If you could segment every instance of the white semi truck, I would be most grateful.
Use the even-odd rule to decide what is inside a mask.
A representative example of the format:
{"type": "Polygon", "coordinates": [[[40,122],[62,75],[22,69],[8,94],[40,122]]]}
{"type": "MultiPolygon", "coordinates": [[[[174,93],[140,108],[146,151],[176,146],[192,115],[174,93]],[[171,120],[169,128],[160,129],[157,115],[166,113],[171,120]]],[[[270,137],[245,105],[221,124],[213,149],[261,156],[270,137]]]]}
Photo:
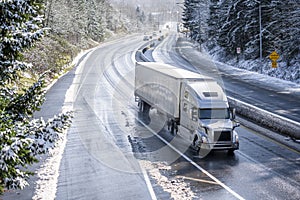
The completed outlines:
{"type": "Polygon", "coordinates": [[[214,79],[183,69],[178,68],[170,65],[154,62],[137,62],[135,69],[135,96],[139,104],[140,111],[147,113],[152,106],[161,112],[166,114],[168,118],[168,128],[170,128],[172,133],[177,132],[195,148],[199,152],[202,150],[227,150],[230,152],[239,149],[239,142],[238,135],[234,129],[240,125],[235,120],[235,110],[230,108],[225,93],[218,83],[214,79]]]}

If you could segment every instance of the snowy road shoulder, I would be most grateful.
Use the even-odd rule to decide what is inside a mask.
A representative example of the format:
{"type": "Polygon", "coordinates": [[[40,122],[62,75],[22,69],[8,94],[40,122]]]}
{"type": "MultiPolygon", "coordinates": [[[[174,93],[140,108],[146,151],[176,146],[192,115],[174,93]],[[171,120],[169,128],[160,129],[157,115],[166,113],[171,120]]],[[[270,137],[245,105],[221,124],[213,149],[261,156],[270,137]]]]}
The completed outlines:
{"type": "MultiPolygon", "coordinates": [[[[46,159],[40,167],[36,172],[37,178],[33,199],[51,200],[55,199],[58,179],[59,175],[59,169],[61,161],[63,155],[67,140],[67,135],[68,129],[64,134],[64,135],[47,157],[46,159]]],[[[77,91],[73,86],[73,83],[68,89],[66,93],[65,98],[62,109],[63,112],[73,111],[73,103],[76,97],[77,91]]],[[[75,74],[79,74],[82,68],[84,62],[85,61],[81,59],[87,59],[88,55],[89,55],[88,51],[92,52],[94,50],[89,50],[81,53],[75,58],[72,64],[77,68],[75,74]]],[[[54,81],[48,86],[47,90],[48,90],[58,81],[54,81]]],[[[76,82],[76,75],[75,77],[72,83],[76,82]]],[[[68,72],[60,77],[62,77],[68,74],[68,72]]]]}

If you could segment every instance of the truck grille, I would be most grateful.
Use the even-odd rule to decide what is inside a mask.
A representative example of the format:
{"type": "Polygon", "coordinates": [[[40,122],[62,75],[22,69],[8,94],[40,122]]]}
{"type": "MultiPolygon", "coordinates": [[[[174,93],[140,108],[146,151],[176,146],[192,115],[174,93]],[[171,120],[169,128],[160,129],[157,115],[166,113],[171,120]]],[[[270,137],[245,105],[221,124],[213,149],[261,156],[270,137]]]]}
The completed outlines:
{"type": "Polygon", "coordinates": [[[215,142],[220,141],[231,141],[231,131],[215,131],[214,134],[214,140],[215,142]]]}

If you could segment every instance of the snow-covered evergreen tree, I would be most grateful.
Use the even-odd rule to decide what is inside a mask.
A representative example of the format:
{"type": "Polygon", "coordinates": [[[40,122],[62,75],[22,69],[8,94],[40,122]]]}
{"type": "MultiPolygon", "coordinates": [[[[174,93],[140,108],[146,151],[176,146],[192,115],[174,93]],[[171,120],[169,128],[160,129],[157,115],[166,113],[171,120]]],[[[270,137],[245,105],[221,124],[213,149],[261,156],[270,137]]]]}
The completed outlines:
{"type": "MultiPolygon", "coordinates": [[[[194,15],[193,17],[194,9],[195,3],[194,5],[193,0],[185,0],[184,3],[184,7],[182,15],[182,19],[184,27],[192,32],[194,32],[192,31],[194,28],[192,22],[193,20],[194,22],[194,15]]],[[[190,33],[192,34],[194,33],[190,33]]]]}
{"type": "Polygon", "coordinates": [[[106,0],[76,0],[72,1],[68,0],[57,0],[59,1],[48,0],[46,6],[46,19],[45,19],[47,26],[51,28],[51,32],[58,35],[62,35],[64,37],[73,44],[80,46],[80,44],[85,42],[88,39],[92,39],[96,41],[101,41],[104,39],[105,31],[108,29],[113,30],[118,27],[121,22],[117,21],[117,24],[114,16],[115,12],[106,0]]]}
{"type": "MultiPolygon", "coordinates": [[[[293,0],[282,1],[276,0],[210,0],[203,0],[209,7],[209,20],[207,20],[207,30],[208,39],[206,40],[206,46],[211,53],[219,52],[223,60],[220,61],[236,60],[238,56],[236,49],[239,47],[241,50],[241,55],[242,59],[252,61],[259,60],[260,56],[260,50],[262,50],[262,65],[268,68],[269,56],[273,51],[277,51],[280,55],[280,61],[282,65],[286,66],[287,71],[280,73],[283,75],[278,75],[278,72],[266,69],[266,73],[280,77],[290,80],[295,80],[300,79],[299,60],[300,51],[299,48],[300,39],[299,35],[300,7],[299,1],[293,0]],[[260,49],[260,35],[262,39],[262,49],[260,49]],[[260,18],[262,27],[260,31],[260,18]],[[292,73],[292,77],[287,77],[292,73]]],[[[201,44],[202,42],[198,37],[202,38],[203,33],[199,31],[199,24],[204,21],[199,17],[203,12],[203,8],[199,9],[203,3],[201,0],[185,0],[184,4],[185,8],[183,14],[184,26],[190,30],[191,38],[201,44]],[[196,15],[197,9],[202,11],[196,15]]],[[[253,67],[254,70],[261,69],[262,66],[253,67]]]]}
{"type": "Polygon", "coordinates": [[[208,10],[209,12],[209,4],[207,4],[207,0],[186,0],[184,3],[184,10],[183,15],[184,27],[188,29],[190,32],[190,37],[201,45],[203,42],[207,40],[208,34],[207,27],[208,29],[207,20],[207,19],[209,15],[208,10]]]}
{"type": "Polygon", "coordinates": [[[224,1],[219,5],[223,14],[219,19],[220,26],[218,31],[218,35],[217,42],[219,46],[223,47],[227,54],[227,56],[236,56],[236,48],[241,48],[243,52],[247,52],[248,59],[254,59],[259,57],[259,32],[258,11],[258,7],[256,3],[250,3],[244,0],[239,0],[237,1],[224,1]]]}
{"type": "MultiPolygon", "coordinates": [[[[286,62],[288,67],[297,63],[299,63],[300,55],[300,3],[296,0],[282,1],[274,0],[270,2],[268,14],[269,13],[270,18],[265,24],[264,32],[265,40],[268,40],[267,47],[267,55],[268,55],[275,50],[282,55],[282,60],[286,62]]],[[[262,10],[262,14],[267,11],[262,10]]],[[[265,7],[263,5],[262,9],[265,7]]]]}
{"type": "Polygon", "coordinates": [[[87,2],[88,6],[87,21],[87,28],[86,26],[87,33],[86,31],[87,37],[88,37],[96,41],[100,41],[103,39],[104,35],[104,29],[101,14],[101,12],[97,12],[101,9],[99,7],[94,0],[90,0],[92,1],[87,2]]]}
{"type": "Polygon", "coordinates": [[[19,83],[20,77],[24,71],[30,69],[31,65],[22,61],[22,53],[24,49],[32,47],[36,41],[44,35],[45,31],[43,27],[43,0],[0,0],[0,25],[1,29],[0,36],[0,194],[4,187],[11,188],[22,188],[27,184],[26,180],[31,173],[26,170],[29,165],[37,161],[36,156],[41,153],[45,153],[56,144],[56,141],[60,138],[60,134],[70,123],[70,118],[68,114],[64,114],[49,120],[46,124],[42,119],[36,120],[32,119],[34,111],[38,110],[44,100],[44,84],[43,77],[37,82],[30,87],[23,87],[19,83]]]}
{"type": "Polygon", "coordinates": [[[221,15],[219,15],[220,9],[221,9],[220,4],[220,0],[211,0],[209,4],[209,14],[207,24],[208,22],[208,27],[207,31],[208,37],[207,45],[209,49],[212,49],[216,47],[217,45],[217,40],[219,36],[219,32],[221,25],[219,22],[221,21],[221,15]]]}

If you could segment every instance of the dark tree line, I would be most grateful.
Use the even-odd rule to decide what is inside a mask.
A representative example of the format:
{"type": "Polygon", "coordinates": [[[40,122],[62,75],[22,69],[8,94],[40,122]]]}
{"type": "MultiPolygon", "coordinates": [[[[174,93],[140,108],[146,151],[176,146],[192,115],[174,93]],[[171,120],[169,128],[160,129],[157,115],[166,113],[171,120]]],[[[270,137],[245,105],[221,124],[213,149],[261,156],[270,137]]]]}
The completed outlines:
{"type": "Polygon", "coordinates": [[[275,50],[281,55],[281,61],[285,62],[288,67],[293,64],[299,62],[300,30],[300,2],[297,0],[288,0],[284,1],[276,0],[209,0],[203,1],[199,0],[185,0],[184,4],[185,8],[183,15],[184,26],[190,30],[190,37],[201,44],[206,40],[200,40],[197,38],[207,38],[206,46],[210,50],[220,46],[226,58],[231,58],[236,56],[236,48],[240,47],[242,51],[242,55],[245,60],[251,60],[260,58],[260,37],[259,8],[261,8],[261,17],[262,51],[263,59],[267,59],[271,52],[275,50]],[[205,32],[199,32],[199,24],[203,23],[206,27],[205,32]],[[204,2],[209,5],[208,12],[203,5],[204,2]],[[205,19],[204,15],[208,17],[205,19]]]}

